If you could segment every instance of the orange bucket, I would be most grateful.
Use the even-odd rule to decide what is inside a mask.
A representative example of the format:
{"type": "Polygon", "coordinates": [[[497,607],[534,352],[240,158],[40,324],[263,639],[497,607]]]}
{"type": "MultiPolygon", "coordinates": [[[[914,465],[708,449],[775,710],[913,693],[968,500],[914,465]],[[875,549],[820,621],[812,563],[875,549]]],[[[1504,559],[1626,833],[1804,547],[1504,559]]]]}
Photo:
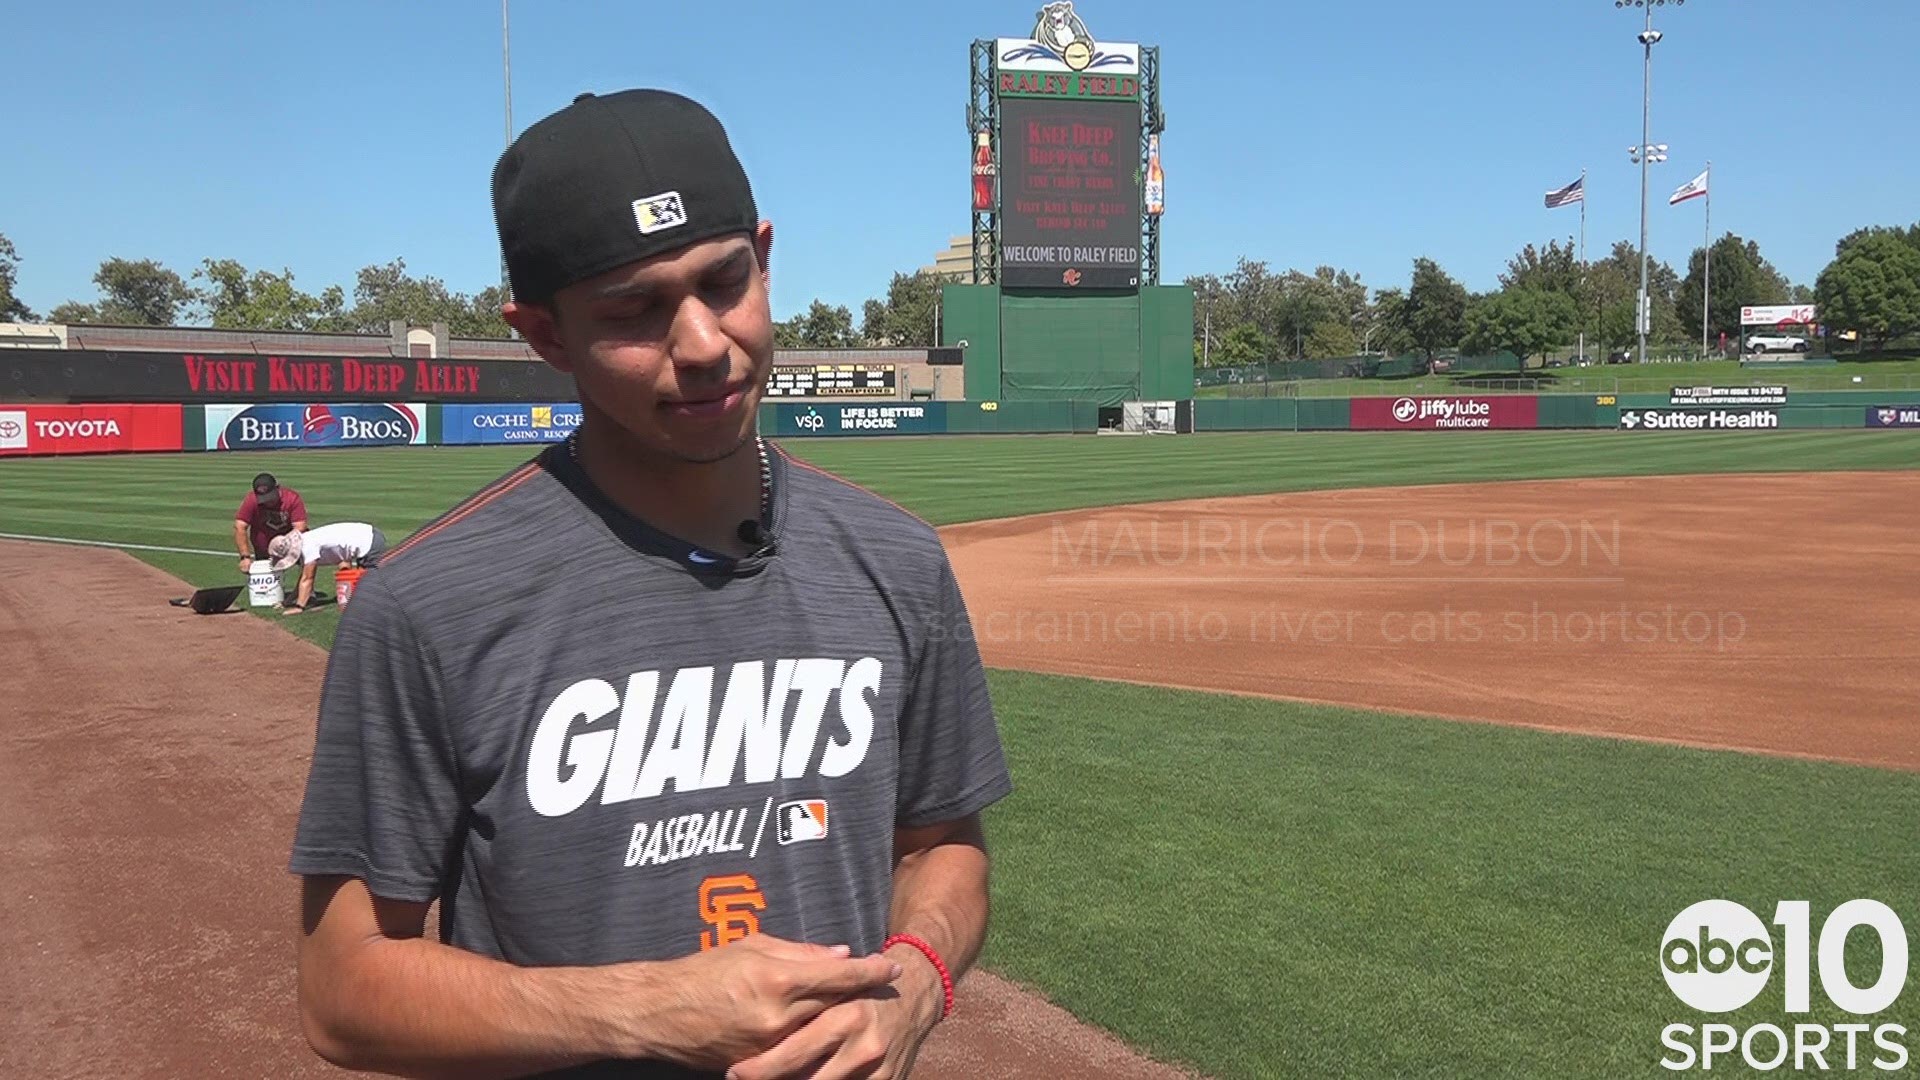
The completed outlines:
{"type": "Polygon", "coordinates": [[[362,568],[344,568],[337,569],[335,577],[336,593],[336,603],[343,608],[347,605],[356,586],[365,572],[362,568]]]}

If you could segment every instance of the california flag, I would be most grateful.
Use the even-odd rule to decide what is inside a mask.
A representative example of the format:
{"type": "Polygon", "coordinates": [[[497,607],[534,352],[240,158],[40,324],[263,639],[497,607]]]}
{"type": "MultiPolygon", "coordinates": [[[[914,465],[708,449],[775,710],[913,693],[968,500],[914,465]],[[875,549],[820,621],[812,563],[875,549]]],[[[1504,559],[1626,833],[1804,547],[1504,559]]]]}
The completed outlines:
{"type": "Polygon", "coordinates": [[[1676,205],[1682,202],[1708,195],[1709,170],[1704,172],[1675,191],[1670,200],[1670,205],[1676,205]]]}

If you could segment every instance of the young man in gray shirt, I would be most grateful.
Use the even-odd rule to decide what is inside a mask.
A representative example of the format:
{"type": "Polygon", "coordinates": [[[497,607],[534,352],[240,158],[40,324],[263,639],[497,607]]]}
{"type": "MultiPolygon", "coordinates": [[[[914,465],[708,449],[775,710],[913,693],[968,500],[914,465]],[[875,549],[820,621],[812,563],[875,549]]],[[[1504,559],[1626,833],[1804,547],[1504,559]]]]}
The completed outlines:
{"type": "Polygon", "coordinates": [[[290,868],[304,880],[298,988],[304,1027],[318,1053],[344,1066],[425,1077],[904,1077],[924,1037],[951,1007],[951,985],[976,959],[987,924],[988,862],[978,813],[1011,789],[977,648],[947,557],[931,527],[887,502],[795,461],[755,437],[755,417],[773,360],[767,273],[772,236],[719,122],[677,94],[634,91],[581,98],[523,133],[494,172],[495,216],[515,295],[504,314],[548,363],[575,377],[584,414],[579,430],[396,546],[362,582],[335,638],[290,868]],[[426,915],[438,900],[441,941],[424,938],[426,915]]]}

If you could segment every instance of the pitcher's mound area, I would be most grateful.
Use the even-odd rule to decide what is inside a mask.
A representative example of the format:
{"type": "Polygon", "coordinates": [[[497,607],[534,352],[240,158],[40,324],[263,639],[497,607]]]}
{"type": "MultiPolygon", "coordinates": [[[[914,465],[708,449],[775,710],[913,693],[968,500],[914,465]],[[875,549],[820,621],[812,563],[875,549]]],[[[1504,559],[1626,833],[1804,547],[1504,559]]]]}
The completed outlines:
{"type": "MultiPolygon", "coordinates": [[[[190,591],[178,581],[121,553],[0,541],[0,807],[0,1078],[341,1077],[309,1051],[300,1035],[294,990],[295,889],[285,867],[308,763],[325,654],[249,613],[199,617],[164,601],[190,591]]],[[[1006,982],[977,971],[962,985],[959,1010],[928,1042],[916,1080],[974,1080],[1016,1076],[1166,1080],[1177,1075],[1006,982]]]]}
{"type": "Polygon", "coordinates": [[[1377,489],[1186,501],[1037,516],[942,529],[989,665],[1400,710],[1561,730],[1832,759],[1915,770],[1920,763],[1920,472],[1603,479],[1377,489]]]}

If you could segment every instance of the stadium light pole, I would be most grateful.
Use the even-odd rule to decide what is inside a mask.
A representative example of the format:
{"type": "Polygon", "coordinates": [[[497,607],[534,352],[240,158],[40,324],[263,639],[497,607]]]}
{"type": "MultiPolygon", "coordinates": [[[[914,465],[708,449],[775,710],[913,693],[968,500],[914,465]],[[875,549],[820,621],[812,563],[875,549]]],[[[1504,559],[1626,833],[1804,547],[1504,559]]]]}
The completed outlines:
{"type": "Polygon", "coordinates": [[[1676,7],[1683,5],[1686,0],[1615,0],[1615,9],[1644,8],[1645,26],[1638,39],[1643,46],[1643,130],[1641,144],[1631,149],[1632,158],[1641,168],[1641,276],[1636,317],[1639,351],[1637,362],[1646,363],[1651,317],[1651,308],[1649,292],[1648,207],[1649,165],[1656,160],[1665,160],[1666,146],[1650,146],[1650,106],[1652,49],[1664,36],[1653,27],[1653,8],[1672,2],[1676,7]]]}
{"type": "MultiPolygon", "coordinates": [[[[503,148],[512,146],[513,137],[510,55],[509,8],[510,0],[502,0],[502,29],[504,128],[505,138],[503,148]]],[[[501,285],[503,292],[511,293],[504,251],[501,260],[501,285]]]]}

